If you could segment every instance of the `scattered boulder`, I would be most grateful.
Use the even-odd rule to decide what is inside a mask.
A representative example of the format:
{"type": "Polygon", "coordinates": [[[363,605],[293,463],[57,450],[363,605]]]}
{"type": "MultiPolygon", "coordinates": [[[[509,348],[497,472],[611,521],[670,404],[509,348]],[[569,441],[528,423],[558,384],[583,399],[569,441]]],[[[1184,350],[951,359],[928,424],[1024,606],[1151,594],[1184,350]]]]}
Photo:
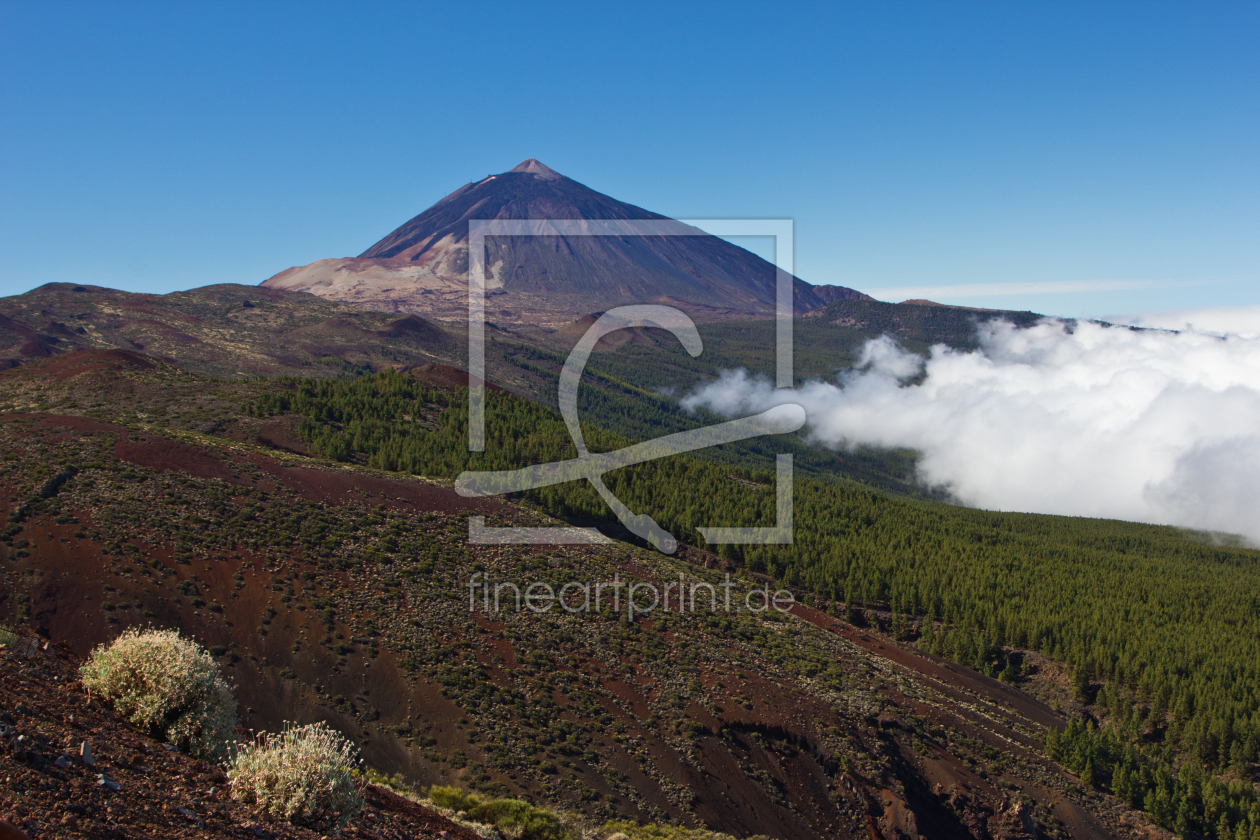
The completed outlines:
{"type": "Polygon", "coordinates": [[[0,840],[29,840],[28,835],[6,820],[0,819],[0,840]]]}

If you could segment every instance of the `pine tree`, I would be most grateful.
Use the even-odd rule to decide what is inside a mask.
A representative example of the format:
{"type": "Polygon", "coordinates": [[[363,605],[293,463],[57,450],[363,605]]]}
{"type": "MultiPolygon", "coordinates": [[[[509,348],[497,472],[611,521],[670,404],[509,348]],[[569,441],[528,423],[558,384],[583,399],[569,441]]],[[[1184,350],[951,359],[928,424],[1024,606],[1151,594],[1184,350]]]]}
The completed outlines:
{"type": "Polygon", "coordinates": [[[1077,699],[1083,701],[1088,701],[1088,697],[1090,685],[1089,675],[1082,663],[1078,662],[1073,669],[1071,679],[1073,691],[1077,699]]]}
{"type": "Polygon", "coordinates": [[[1081,780],[1082,784],[1091,789],[1097,788],[1098,782],[1094,765],[1092,760],[1086,759],[1084,766],[1081,772],[1081,780]]]}

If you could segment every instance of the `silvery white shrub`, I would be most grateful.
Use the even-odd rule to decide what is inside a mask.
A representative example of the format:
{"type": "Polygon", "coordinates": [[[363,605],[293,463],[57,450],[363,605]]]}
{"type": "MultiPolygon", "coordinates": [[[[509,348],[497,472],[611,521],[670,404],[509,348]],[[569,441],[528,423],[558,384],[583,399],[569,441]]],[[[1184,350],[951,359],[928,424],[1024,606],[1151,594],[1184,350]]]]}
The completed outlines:
{"type": "Polygon", "coordinates": [[[281,733],[264,733],[239,750],[229,772],[233,798],[256,803],[271,814],[298,824],[339,829],[364,806],[356,779],[357,752],[353,744],[323,722],[302,726],[287,724],[281,733]]]}
{"type": "Polygon", "coordinates": [[[235,744],[234,736],[236,701],[217,664],[200,645],[172,630],[141,630],[130,628],[108,645],[99,645],[80,670],[80,677],[90,696],[95,695],[111,703],[117,712],[134,724],[148,728],[151,733],[195,755],[217,761],[229,759],[235,744]]]}

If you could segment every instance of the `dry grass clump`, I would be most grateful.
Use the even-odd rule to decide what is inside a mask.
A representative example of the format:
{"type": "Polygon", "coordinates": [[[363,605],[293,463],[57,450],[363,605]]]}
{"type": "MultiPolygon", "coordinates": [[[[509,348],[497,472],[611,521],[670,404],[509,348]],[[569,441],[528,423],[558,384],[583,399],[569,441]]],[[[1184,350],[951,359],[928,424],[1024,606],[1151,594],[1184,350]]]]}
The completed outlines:
{"type": "Polygon", "coordinates": [[[132,627],[107,646],[99,645],[80,670],[80,677],[88,692],[110,702],[119,713],[134,724],[148,728],[154,737],[163,739],[194,755],[217,761],[225,761],[233,751],[236,701],[217,664],[201,646],[171,630],[139,630],[132,627]]]}
{"type": "Polygon", "coordinates": [[[263,733],[255,741],[240,748],[229,772],[233,798],[254,802],[271,814],[286,819],[295,824],[318,828],[340,829],[364,804],[356,782],[358,758],[355,746],[341,735],[322,722],[304,726],[287,725],[282,733],[263,733]]]}

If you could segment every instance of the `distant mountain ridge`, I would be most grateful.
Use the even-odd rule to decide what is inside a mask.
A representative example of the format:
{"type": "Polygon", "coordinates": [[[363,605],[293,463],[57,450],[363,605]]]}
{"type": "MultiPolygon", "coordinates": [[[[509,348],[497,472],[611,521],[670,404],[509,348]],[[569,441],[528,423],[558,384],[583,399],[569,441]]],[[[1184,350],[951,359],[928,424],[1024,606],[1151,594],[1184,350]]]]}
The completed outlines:
{"type": "Polygon", "coordinates": [[[96,286],[50,283],[20,295],[0,299],[0,370],[78,350],[119,350],[141,353],[177,364],[191,372],[227,378],[282,375],[327,376],[392,366],[458,361],[463,342],[446,330],[415,315],[370,312],[328,300],[250,286],[223,284],[163,295],[124,292],[96,286]]]}
{"type": "Polygon", "coordinates": [[[953,348],[973,349],[978,347],[977,321],[1000,318],[1021,327],[1031,327],[1046,317],[1036,312],[979,309],[945,305],[923,300],[909,300],[896,304],[873,300],[849,300],[841,299],[808,314],[806,319],[873,334],[888,334],[900,340],[928,344],[944,344],[953,348]]]}
{"type": "MultiPolygon", "coordinates": [[[[632,303],[659,303],[677,306],[698,320],[726,320],[773,317],[775,309],[776,269],[771,263],[718,237],[705,234],[693,236],[542,236],[487,238],[487,317],[497,322],[557,328],[572,322],[575,315],[632,303]]],[[[564,176],[531,158],[508,171],[465,185],[393,231],[355,258],[322,260],[279,273],[261,284],[268,288],[300,291],[379,310],[415,313],[444,320],[462,320],[466,314],[469,220],[480,219],[642,220],[670,221],[667,217],[612,198],[564,176]]],[[[836,286],[816,287],[794,277],[794,314],[805,314],[842,299],[871,299],[858,291],[836,286]]]]}

